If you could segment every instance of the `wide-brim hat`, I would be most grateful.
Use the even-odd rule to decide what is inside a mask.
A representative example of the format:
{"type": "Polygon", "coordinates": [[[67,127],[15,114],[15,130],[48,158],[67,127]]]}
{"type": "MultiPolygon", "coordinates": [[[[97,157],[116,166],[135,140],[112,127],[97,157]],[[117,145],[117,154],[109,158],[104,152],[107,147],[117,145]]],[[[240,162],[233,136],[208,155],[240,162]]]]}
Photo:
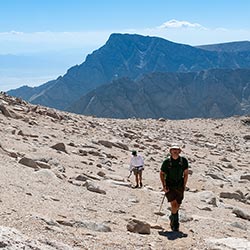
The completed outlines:
{"type": "Polygon", "coordinates": [[[171,145],[169,149],[169,150],[173,149],[177,149],[181,150],[181,147],[177,144],[175,143],[171,145]]]}

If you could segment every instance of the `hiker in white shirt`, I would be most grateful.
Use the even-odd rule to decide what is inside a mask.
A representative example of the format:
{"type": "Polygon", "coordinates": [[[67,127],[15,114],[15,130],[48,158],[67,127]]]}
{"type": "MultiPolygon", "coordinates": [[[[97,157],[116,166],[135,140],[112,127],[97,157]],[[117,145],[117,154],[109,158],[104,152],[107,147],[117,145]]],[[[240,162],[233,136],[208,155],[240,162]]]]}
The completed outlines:
{"type": "Polygon", "coordinates": [[[133,150],[132,153],[130,164],[130,172],[132,172],[133,171],[135,176],[136,186],[134,188],[142,187],[142,172],[144,169],[144,162],[142,156],[138,155],[137,156],[137,151],[133,150]]]}

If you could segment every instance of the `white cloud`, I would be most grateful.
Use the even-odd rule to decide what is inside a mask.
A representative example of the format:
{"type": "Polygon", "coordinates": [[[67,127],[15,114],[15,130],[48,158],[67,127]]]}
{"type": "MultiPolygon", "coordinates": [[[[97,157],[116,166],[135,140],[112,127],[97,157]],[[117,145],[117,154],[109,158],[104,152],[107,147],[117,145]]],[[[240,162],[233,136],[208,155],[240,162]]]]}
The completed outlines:
{"type": "Polygon", "coordinates": [[[250,30],[239,30],[226,29],[222,27],[214,28],[205,27],[202,24],[189,22],[188,20],[183,21],[172,19],[159,26],[151,28],[143,29],[111,30],[105,30],[70,32],[54,32],[50,31],[29,33],[16,31],[4,32],[0,33],[0,54],[12,54],[49,51],[57,51],[76,48],[91,52],[99,48],[104,45],[111,33],[134,33],[143,35],[156,36],[161,37],[174,42],[192,45],[196,45],[218,43],[234,41],[250,40],[250,30]]]}
{"type": "Polygon", "coordinates": [[[213,28],[209,28],[197,23],[191,23],[187,21],[180,21],[172,19],[159,26],[142,30],[137,30],[134,32],[144,35],[154,36],[161,37],[168,40],[178,43],[188,44],[193,46],[198,45],[212,44],[229,42],[236,41],[250,40],[250,29],[226,29],[222,27],[213,28]]]}
{"type": "Polygon", "coordinates": [[[207,29],[201,25],[197,23],[191,23],[187,21],[180,21],[173,19],[171,20],[170,20],[164,23],[158,27],[156,28],[163,29],[167,29],[171,28],[175,29],[182,28],[186,28],[203,29],[207,29]]]}
{"type": "Polygon", "coordinates": [[[15,30],[8,32],[5,34],[16,35],[22,35],[23,33],[24,32],[13,31],[15,30]]]}
{"type": "Polygon", "coordinates": [[[13,54],[35,52],[59,50],[74,48],[91,48],[96,49],[100,46],[104,44],[107,40],[111,32],[106,31],[80,32],[53,32],[49,31],[28,33],[13,31],[8,32],[0,32],[0,54],[13,54]]]}

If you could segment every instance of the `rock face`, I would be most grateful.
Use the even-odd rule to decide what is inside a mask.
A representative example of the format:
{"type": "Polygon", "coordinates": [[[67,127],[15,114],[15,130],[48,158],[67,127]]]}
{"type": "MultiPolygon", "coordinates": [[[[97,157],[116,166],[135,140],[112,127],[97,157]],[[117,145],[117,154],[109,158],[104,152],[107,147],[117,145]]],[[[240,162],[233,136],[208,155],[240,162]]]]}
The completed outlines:
{"type": "Polygon", "coordinates": [[[221,249],[249,249],[250,205],[249,165],[250,141],[244,136],[249,134],[250,116],[221,119],[190,119],[186,120],[152,119],[107,119],[73,114],[30,104],[19,99],[0,93],[0,101],[8,113],[0,111],[0,170],[0,201],[1,209],[0,248],[7,249],[67,250],[108,249],[128,250],[141,249],[176,249],[180,250],[221,249]],[[167,157],[169,145],[175,141],[183,147],[182,155],[188,158],[190,166],[187,186],[180,212],[180,233],[170,232],[169,219],[169,205],[165,199],[163,203],[159,173],[162,162],[167,157]],[[134,176],[129,176],[128,168],[131,152],[134,148],[144,157],[143,187],[138,189],[131,188],[135,183],[134,176]]]}
{"type": "Polygon", "coordinates": [[[102,86],[84,96],[67,110],[86,115],[94,115],[98,117],[127,118],[133,117],[146,118],[159,118],[163,117],[173,119],[184,119],[197,117],[218,118],[227,117],[235,115],[245,115],[250,113],[250,86],[249,82],[250,74],[250,70],[245,70],[241,69],[235,70],[220,70],[216,69],[194,73],[153,73],[145,76],[136,82],[129,79],[122,79],[115,81],[109,85],[102,86]]]}
{"type": "MultiPolygon", "coordinates": [[[[241,68],[250,68],[250,49],[243,51],[238,48],[237,51],[232,52],[227,49],[225,52],[221,46],[221,51],[213,51],[175,43],[161,38],[126,34],[112,34],[104,46],[98,49],[91,54],[87,56],[86,60],[81,65],[77,65],[69,69],[66,74],[35,88],[23,87],[7,92],[11,95],[20,97],[35,104],[39,104],[64,110],[81,97],[97,87],[107,84],[116,79],[126,77],[132,80],[138,79],[144,75],[154,72],[190,72],[205,70],[215,68],[226,68],[230,69],[241,68]]],[[[234,43],[226,46],[233,47],[234,43]]],[[[244,50],[247,47],[242,45],[244,50]]],[[[218,108],[214,107],[215,111],[218,108]]]]}

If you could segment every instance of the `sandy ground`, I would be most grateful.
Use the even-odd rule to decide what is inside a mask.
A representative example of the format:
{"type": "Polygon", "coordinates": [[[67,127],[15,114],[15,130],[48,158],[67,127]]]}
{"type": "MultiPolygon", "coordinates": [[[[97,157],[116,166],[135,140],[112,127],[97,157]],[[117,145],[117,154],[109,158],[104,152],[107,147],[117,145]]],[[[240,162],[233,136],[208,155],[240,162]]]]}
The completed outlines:
{"type": "MultiPolygon", "coordinates": [[[[125,120],[105,119],[77,115],[28,104],[19,100],[1,95],[0,104],[6,108],[10,115],[0,111],[0,166],[1,170],[0,181],[0,209],[1,226],[17,230],[31,241],[36,241],[44,245],[36,249],[90,249],[235,249],[232,242],[237,242],[239,249],[249,249],[250,209],[249,181],[250,149],[250,117],[233,117],[225,119],[157,120],[149,119],[129,119],[125,120]],[[181,222],[180,233],[171,232],[168,219],[169,205],[165,199],[161,210],[162,216],[157,216],[163,197],[159,176],[159,172],[162,162],[167,156],[169,147],[172,142],[178,142],[183,148],[182,155],[188,158],[190,165],[188,187],[180,212],[181,222]],[[143,173],[143,188],[133,190],[134,176],[127,178],[129,174],[128,167],[131,150],[137,150],[145,159],[145,169],[143,173]],[[140,234],[127,231],[127,225],[131,219],[136,219],[151,225],[150,234],[140,234]],[[25,165],[18,162],[25,158],[31,160],[25,165]],[[102,193],[87,189],[90,184],[102,193]],[[99,230],[98,228],[107,227],[112,231],[107,232],[99,230]],[[61,147],[51,148],[61,142],[61,147]]],[[[11,243],[7,244],[5,239],[6,249],[11,249],[11,243]]]]}

